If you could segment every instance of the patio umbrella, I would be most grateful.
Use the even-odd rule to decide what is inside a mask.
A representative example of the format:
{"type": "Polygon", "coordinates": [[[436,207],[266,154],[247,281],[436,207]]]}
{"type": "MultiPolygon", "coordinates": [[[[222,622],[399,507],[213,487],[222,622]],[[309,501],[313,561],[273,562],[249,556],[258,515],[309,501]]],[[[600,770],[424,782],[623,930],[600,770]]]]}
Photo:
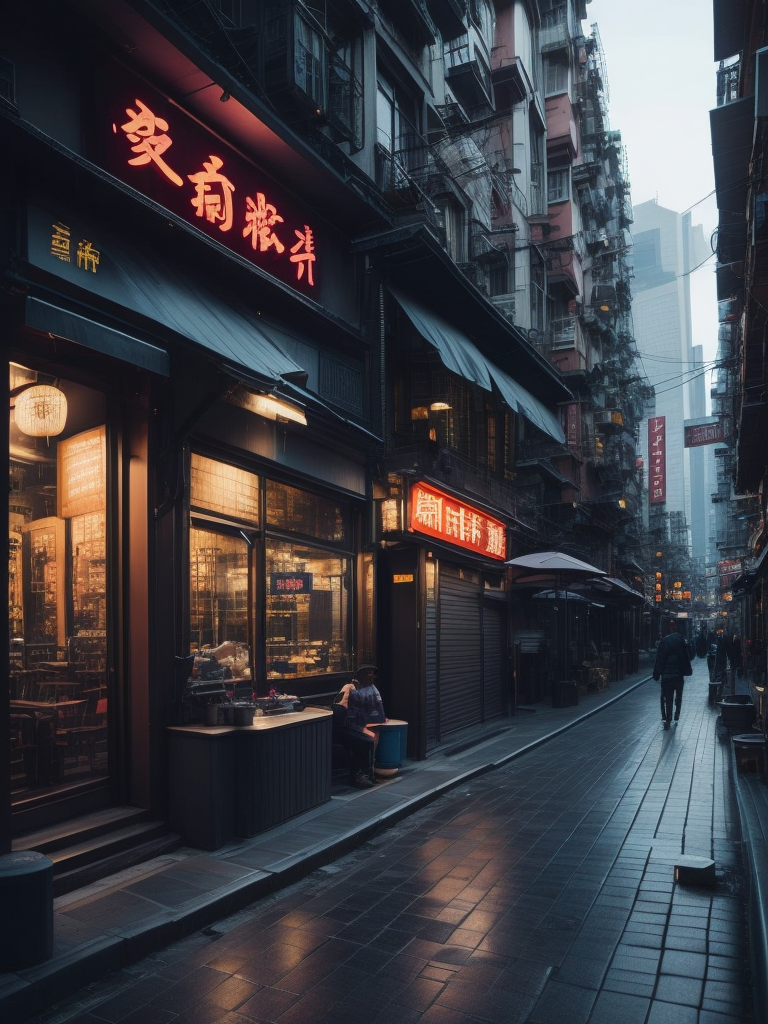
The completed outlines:
{"type": "MultiPolygon", "coordinates": [[[[568,587],[579,582],[606,576],[604,571],[563,552],[555,551],[543,551],[520,556],[504,562],[512,569],[512,586],[536,587],[548,584],[556,592],[563,590],[564,598],[568,600],[568,587]]],[[[565,611],[565,648],[562,658],[562,670],[567,675],[569,642],[568,629],[568,615],[565,611]]],[[[560,659],[558,628],[559,613],[555,621],[556,634],[555,639],[556,658],[560,659]]]]}
{"type": "Polygon", "coordinates": [[[521,556],[504,562],[514,570],[513,576],[516,582],[581,579],[590,577],[607,575],[604,571],[563,552],[553,551],[544,551],[521,556]]]}

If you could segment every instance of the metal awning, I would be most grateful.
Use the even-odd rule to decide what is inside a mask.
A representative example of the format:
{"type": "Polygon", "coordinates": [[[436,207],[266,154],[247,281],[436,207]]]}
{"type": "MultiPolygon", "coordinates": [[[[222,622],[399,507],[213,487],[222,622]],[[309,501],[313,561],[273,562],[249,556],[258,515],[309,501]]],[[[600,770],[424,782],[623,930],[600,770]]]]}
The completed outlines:
{"type": "Polygon", "coordinates": [[[390,286],[391,293],[422,337],[437,350],[441,360],[448,370],[491,392],[493,381],[507,405],[514,411],[524,416],[538,428],[560,443],[565,443],[565,436],[557,418],[545,405],[505,372],[497,367],[479,351],[466,334],[397,289],[390,286]]]}
{"type": "Polygon", "coordinates": [[[713,6],[714,36],[714,61],[726,60],[740,53],[744,48],[747,36],[746,0],[714,0],[713,6]]]}
{"type": "Polygon", "coordinates": [[[710,110],[710,123],[714,173],[718,211],[746,211],[749,171],[755,126],[754,97],[750,96],[710,110]]]}
{"type": "Polygon", "coordinates": [[[24,322],[27,327],[68,340],[82,346],[166,377],[170,376],[170,364],[167,352],[162,348],[107,326],[94,320],[28,295],[25,299],[24,322]]]}

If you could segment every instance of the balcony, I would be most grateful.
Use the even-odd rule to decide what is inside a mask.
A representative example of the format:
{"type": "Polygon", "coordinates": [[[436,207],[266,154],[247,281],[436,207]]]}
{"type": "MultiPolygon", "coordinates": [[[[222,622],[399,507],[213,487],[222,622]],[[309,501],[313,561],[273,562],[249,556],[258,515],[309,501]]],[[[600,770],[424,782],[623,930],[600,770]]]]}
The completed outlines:
{"type": "Polygon", "coordinates": [[[469,108],[492,107],[493,97],[490,71],[478,57],[471,57],[469,40],[465,39],[461,45],[445,48],[446,80],[464,106],[469,108]]]}
{"type": "Polygon", "coordinates": [[[568,49],[570,40],[567,19],[567,10],[565,6],[543,15],[541,26],[539,30],[539,44],[542,53],[551,52],[564,49],[568,49]]]}
{"type": "Polygon", "coordinates": [[[444,42],[448,42],[466,33],[466,23],[467,7],[466,0],[427,0],[427,8],[444,42]]]}
{"type": "Polygon", "coordinates": [[[491,71],[491,79],[497,108],[507,108],[524,101],[527,95],[528,83],[520,57],[514,57],[506,60],[491,71]]]}

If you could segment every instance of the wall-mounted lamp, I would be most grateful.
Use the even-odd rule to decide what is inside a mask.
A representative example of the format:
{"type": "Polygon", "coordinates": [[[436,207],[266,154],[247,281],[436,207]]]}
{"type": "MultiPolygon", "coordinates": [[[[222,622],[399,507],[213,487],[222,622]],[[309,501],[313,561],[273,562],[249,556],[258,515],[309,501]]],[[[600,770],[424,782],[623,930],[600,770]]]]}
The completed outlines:
{"type": "Polygon", "coordinates": [[[430,411],[434,412],[443,411],[450,411],[452,407],[448,402],[442,401],[437,401],[430,404],[430,411]]]}
{"type": "Polygon", "coordinates": [[[36,384],[25,388],[16,395],[14,417],[16,425],[21,432],[31,437],[47,437],[56,436],[64,430],[67,417],[67,402],[65,394],[53,385],[36,384]]]}
{"type": "Polygon", "coordinates": [[[227,91],[223,91],[219,98],[221,103],[225,103],[229,101],[231,97],[227,91]]]}
{"type": "Polygon", "coordinates": [[[307,425],[306,415],[302,407],[275,396],[253,392],[240,386],[225,397],[227,401],[267,419],[279,422],[294,422],[303,426],[307,425]]]}

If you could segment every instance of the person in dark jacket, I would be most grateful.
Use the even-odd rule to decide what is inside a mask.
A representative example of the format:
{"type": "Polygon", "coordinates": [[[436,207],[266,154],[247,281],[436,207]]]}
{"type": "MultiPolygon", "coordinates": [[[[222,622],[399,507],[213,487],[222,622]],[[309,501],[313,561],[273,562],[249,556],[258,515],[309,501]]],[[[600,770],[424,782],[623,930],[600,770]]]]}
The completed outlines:
{"type": "Polygon", "coordinates": [[[661,682],[661,713],[665,729],[670,729],[674,704],[674,721],[679,721],[684,681],[684,677],[692,675],[692,669],[686,642],[683,636],[678,633],[676,619],[670,619],[669,624],[669,634],[659,642],[652,678],[661,682]]]}

